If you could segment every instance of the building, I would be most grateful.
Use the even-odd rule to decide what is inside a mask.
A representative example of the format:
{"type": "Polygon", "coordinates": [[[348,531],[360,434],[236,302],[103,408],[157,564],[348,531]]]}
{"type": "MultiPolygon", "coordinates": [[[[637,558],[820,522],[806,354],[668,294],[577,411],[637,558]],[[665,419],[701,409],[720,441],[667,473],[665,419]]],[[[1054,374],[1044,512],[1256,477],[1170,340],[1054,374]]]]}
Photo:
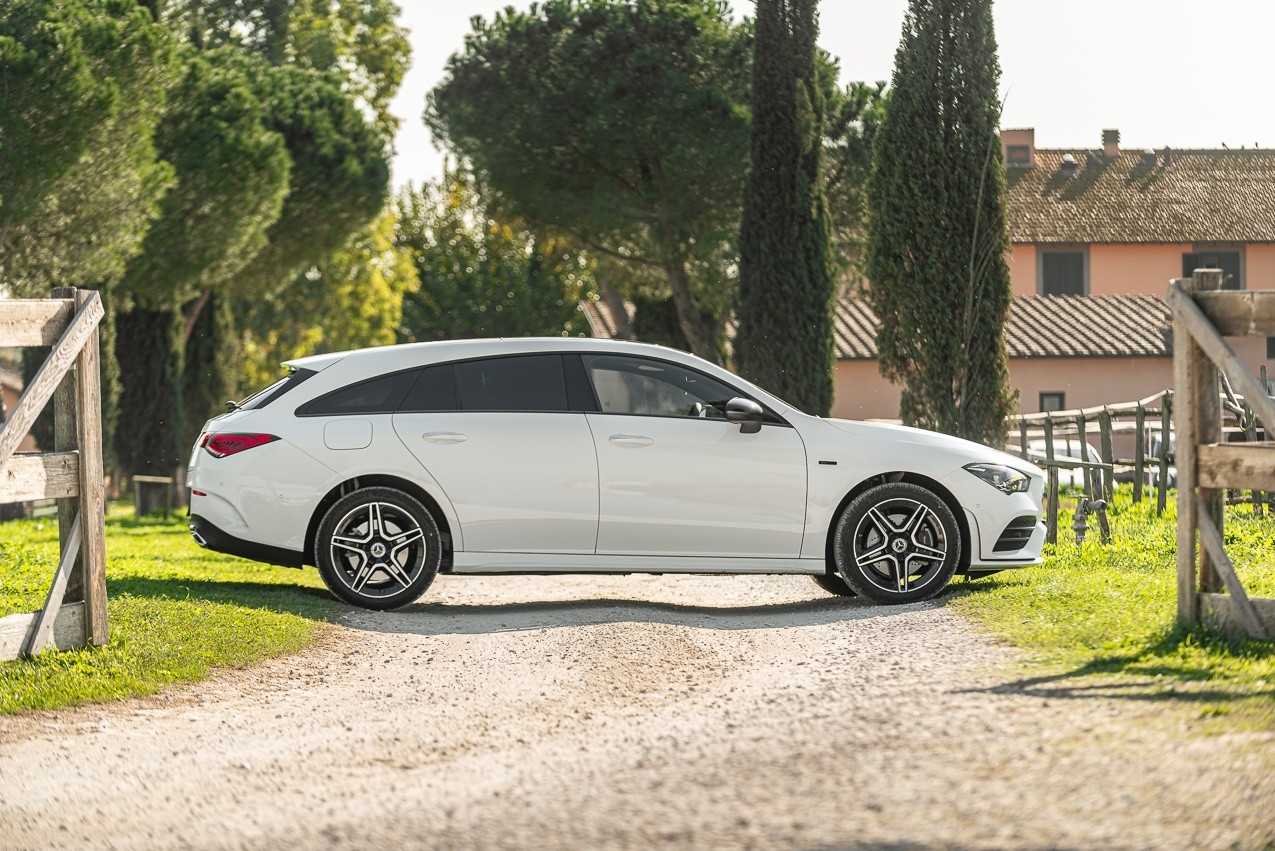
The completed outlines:
{"type": "MultiPolygon", "coordinates": [[[[1121,150],[1118,130],[1103,130],[1101,146],[1093,149],[1037,149],[1032,128],[1001,131],[1006,164],[1011,250],[1008,259],[1014,300],[1006,332],[1011,382],[1019,390],[1022,413],[1093,406],[1145,398],[1172,386],[1172,341],[1168,312],[1162,300],[1169,280],[1189,276],[1197,268],[1221,268],[1227,289],[1275,289],[1275,149],[1205,150],[1121,150]]],[[[836,371],[833,416],[858,419],[898,418],[900,390],[880,376],[874,339],[877,320],[864,300],[844,299],[835,308],[836,371]]],[[[1244,363],[1257,373],[1263,365],[1275,375],[1275,339],[1245,338],[1230,341],[1244,363]]],[[[594,336],[614,336],[616,328],[604,304],[586,306],[594,336]]]]}

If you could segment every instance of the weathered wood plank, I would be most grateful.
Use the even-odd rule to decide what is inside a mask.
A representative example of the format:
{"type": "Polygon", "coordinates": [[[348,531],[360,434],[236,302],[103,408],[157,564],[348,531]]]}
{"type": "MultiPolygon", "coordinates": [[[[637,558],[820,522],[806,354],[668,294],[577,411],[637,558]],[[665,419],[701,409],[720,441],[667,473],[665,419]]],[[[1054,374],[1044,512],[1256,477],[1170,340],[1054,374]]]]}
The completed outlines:
{"type": "Polygon", "coordinates": [[[25,655],[36,655],[46,648],[51,640],[53,627],[63,603],[66,587],[78,555],[81,533],[80,518],[78,514],[72,523],[67,546],[63,549],[59,565],[42,609],[36,613],[36,620],[28,636],[27,643],[23,651],[25,655]]]}
{"type": "Polygon", "coordinates": [[[1264,490],[1275,490],[1275,443],[1261,443],[1200,445],[1197,449],[1196,471],[1199,484],[1201,488],[1264,490]]]}
{"type": "MultiPolygon", "coordinates": [[[[1200,595],[1201,618],[1210,629],[1233,639],[1242,639],[1247,637],[1247,631],[1240,619],[1235,600],[1231,595],[1207,593],[1200,595]]],[[[1250,601],[1268,635],[1275,635],[1275,599],[1253,597],[1250,601]]]]}
{"type": "MultiPolygon", "coordinates": [[[[105,505],[99,354],[99,333],[95,323],[76,360],[76,430],[79,453],[81,490],[80,497],[80,515],[83,519],[81,558],[86,633],[91,644],[101,646],[108,641],[105,539],[104,521],[105,505]]],[[[88,312],[95,306],[101,311],[100,297],[96,292],[80,291],[77,296],[80,312],[88,312]]]]}
{"type": "Polygon", "coordinates": [[[90,292],[87,300],[70,322],[51,353],[34,378],[26,387],[17,404],[4,424],[0,426],[0,471],[5,466],[24,437],[91,335],[93,335],[104,313],[100,297],[96,292],[90,292]]]}
{"type": "Polygon", "coordinates": [[[65,330],[74,310],[72,302],[65,299],[6,300],[0,313],[0,347],[52,346],[65,330]]]}
{"type": "MultiPolygon", "coordinates": [[[[85,646],[84,603],[68,603],[63,605],[54,624],[52,645],[63,650],[85,646]]],[[[0,619],[0,661],[12,661],[19,657],[37,617],[37,612],[11,615],[0,619]]]]}
{"type": "Polygon", "coordinates": [[[1275,336],[1275,289],[1254,291],[1233,291],[1198,293],[1195,300],[1202,312],[1222,336],[1275,336]]]}
{"type": "MultiPolygon", "coordinates": [[[[1200,359],[1201,353],[1180,317],[1174,314],[1174,418],[1176,430],[1177,489],[1178,497],[1176,562],[1177,566],[1177,620],[1180,626],[1190,627],[1196,624],[1199,615],[1196,579],[1196,547],[1197,503],[1194,498],[1195,480],[1195,447],[1197,443],[1196,422],[1191,410],[1194,404],[1196,387],[1194,364],[1200,359]]],[[[1181,293],[1180,285],[1190,281],[1175,281],[1169,285],[1169,294],[1181,293]]],[[[1166,429],[1162,434],[1162,448],[1167,445],[1169,433],[1166,429]]],[[[1165,484],[1162,476],[1161,487],[1165,484]]]]}
{"type": "Polygon", "coordinates": [[[62,499],[75,496],[78,492],[79,463],[78,452],[69,452],[20,454],[13,456],[0,475],[0,503],[23,502],[45,499],[62,499]]]}
{"type": "Polygon", "coordinates": [[[1198,497],[1199,531],[1202,547],[1209,552],[1213,566],[1223,581],[1230,596],[1238,618],[1250,637],[1261,640],[1271,636],[1238,577],[1225,549],[1225,545],[1220,532],[1209,517],[1203,500],[1198,497]]]}
{"type": "MultiPolygon", "coordinates": [[[[1191,296],[1179,287],[1172,285],[1168,288],[1167,301],[1174,315],[1175,327],[1175,341],[1181,340],[1184,335],[1176,331],[1178,323],[1191,334],[1197,344],[1217,366],[1225,372],[1233,387],[1242,395],[1257,417],[1268,429],[1275,430],[1275,402],[1268,397],[1255,376],[1250,373],[1231,347],[1215,330],[1191,296]]],[[[1224,295],[1242,295],[1229,292],[1224,295]]]]}

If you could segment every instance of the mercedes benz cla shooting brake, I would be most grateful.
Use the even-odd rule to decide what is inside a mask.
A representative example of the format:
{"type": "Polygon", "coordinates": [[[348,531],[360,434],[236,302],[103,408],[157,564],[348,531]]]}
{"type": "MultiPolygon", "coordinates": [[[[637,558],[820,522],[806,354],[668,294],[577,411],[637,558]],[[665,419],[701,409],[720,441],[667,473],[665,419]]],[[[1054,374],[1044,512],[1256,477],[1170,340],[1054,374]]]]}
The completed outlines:
{"type": "Polygon", "coordinates": [[[650,345],[579,339],[508,339],[413,344],[315,356],[290,362],[288,376],[206,424],[190,459],[191,531],[197,543],[211,549],[277,565],[315,565],[332,594],[352,604],[381,609],[403,606],[419,597],[437,574],[595,573],[808,574],[831,592],[899,604],[933,597],[956,572],[974,575],[1038,563],[1045,532],[1040,521],[1044,474],[1029,462],[977,444],[920,429],[811,417],[733,374],[688,354],[650,345]]]}

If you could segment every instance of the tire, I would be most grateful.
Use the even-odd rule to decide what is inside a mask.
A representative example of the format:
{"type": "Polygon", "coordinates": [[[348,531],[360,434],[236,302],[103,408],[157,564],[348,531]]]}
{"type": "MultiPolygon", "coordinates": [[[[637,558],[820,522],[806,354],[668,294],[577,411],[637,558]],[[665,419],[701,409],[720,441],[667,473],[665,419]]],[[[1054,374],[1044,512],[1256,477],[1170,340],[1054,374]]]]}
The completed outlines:
{"type": "Polygon", "coordinates": [[[850,597],[859,596],[846,582],[840,575],[834,574],[822,574],[820,575],[813,575],[812,578],[817,585],[826,591],[837,596],[850,597]]]}
{"type": "Polygon", "coordinates": [[[839,518],[834,537],[834,562],[840,575],[851,589],[861,596],[884,604],[903,604],[933,598],[947,586],[959,562],[962,544],[960,530],[952,511],[943,500],[926,488],[908,483],[888,483],[872,487],[854,499],[839,518]]]}
{"type": "Polygon", "coordinates": [[[338,500],[325,514],[318,528],[315,543],[316,562],[321,578],[334,596],[348,603],[370,609],[387,610],[407,605],[420,597],[437,575],[441,554],[441,540],[436,522],[424,504],[408,494],[388,487],[372,487],[355,491],[338,500]]]}

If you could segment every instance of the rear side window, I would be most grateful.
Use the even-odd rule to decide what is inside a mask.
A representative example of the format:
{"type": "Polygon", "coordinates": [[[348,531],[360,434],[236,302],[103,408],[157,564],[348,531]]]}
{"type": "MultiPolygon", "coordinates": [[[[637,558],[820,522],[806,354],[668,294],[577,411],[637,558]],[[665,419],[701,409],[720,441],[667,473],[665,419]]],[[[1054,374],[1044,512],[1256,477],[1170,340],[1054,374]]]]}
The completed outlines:
{"type": "Polygon", "coordinates": [[[297,416],[325,416],[359,414],[392,413],[398,408],[417,379],[420,370],[414,369],[371,378],[331,392],[299,408],[297,416]]]}
{"type": "Polygon", "coordinates": [[[288,375],[266,388],[252,395],[235,407],[241,410],[251,410],[263,408],[295,387],[317,373],[313,370],[300,368],[293,371],[288,375]]]}
{"type": "Polygon", "coordinates": [[[456,364],[456,382],[461,409],[474,411],[568,411],[566,389],[561,356],[555,354],[494,358],[456,364]]]}

